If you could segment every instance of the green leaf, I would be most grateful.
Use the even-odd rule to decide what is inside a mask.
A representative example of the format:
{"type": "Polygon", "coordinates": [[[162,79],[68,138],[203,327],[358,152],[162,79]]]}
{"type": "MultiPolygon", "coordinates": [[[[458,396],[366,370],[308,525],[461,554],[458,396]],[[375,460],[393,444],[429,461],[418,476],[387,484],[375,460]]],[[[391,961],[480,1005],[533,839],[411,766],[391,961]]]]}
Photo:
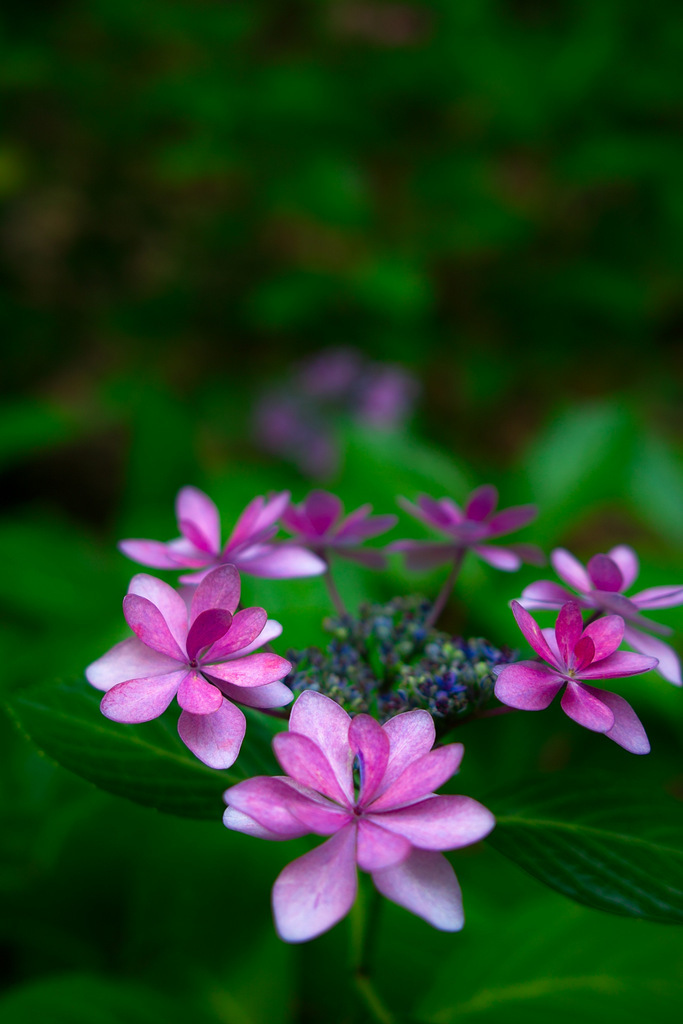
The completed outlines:
{"type": "Polygon", "coordinates": [[[164,812],[191,818],[220,818],[223,806],[222,794],[227,787],[252,775],[277,773],[278,769],[270,748],[271,737],[282,728],[282,722],[250,709],[244,709],[248,719],[247,734],[237,761],[229,770],[219,771],[207,767],[184,746],[175,730],[177,712],[172,709],[162,718],[142,725],[126,725],[113,722],[103,716],[99,709],[101,694],[81,681],[43,683],[15,693],[9,700],[9,709],[21,729],[42,751],[59,764],[102,789],[164,812]]]}
{"type": "Polygon", "coordinates": [[[674,800],[598,779],[563,785],[557,777],[518,784],[513,791],[483,799],[497,817],[497,825],[487,842],[542,882],[578,902],[611,913],[662,922],[683,924],[683,807],[674,800]]]}

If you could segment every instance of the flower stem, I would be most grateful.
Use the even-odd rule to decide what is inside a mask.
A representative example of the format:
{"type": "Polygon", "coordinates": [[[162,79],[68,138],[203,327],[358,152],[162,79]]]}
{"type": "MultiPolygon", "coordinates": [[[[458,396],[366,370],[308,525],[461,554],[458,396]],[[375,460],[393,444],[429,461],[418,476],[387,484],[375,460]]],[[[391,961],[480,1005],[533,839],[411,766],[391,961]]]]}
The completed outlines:
{"type": "Polygon", "coordinates": [[[377,991],[372,978],[372,962],[378,929],[382,895],[373,888],[368,901],[364,898],[366,893],[360,892],[352,912],[353,980],[358,996],[378,1024],[395,1024],[394,1016],[377,991]]]}
{"type": "Polygon", "coordinates": [[[339,615],[344,616],[348,614],[346,607],[337,588],[331,573],[331,567],[329,561],[327,563],[327,570],[325,574],[325,580],[329,594],[336,611],[339,615]]]}
{"type": "Polygon", "coordinates": [[[452,566],[449,574],[425,622],[425,628],[432,628],[441,614],[449,598],[462,564],[465,548],[458,548],[454,557],[452,566]]]}

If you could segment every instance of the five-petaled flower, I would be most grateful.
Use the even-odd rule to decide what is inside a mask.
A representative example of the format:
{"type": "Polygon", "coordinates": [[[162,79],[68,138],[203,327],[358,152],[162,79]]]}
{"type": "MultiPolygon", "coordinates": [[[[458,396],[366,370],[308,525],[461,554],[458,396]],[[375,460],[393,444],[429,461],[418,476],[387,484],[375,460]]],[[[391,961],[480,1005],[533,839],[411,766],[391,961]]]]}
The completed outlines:
{"type": "Polygon", "coordinates": [[[182,597],[169,585],[147,574],[135,575],[123,603],[125,619],[136,636],[124,640],[88,667],[86,677],[94,687],[107,691],[101,702],[102,713],[112,720],[125,723],[143,723],[162,715],[175,695],[182,710],[177,727],[182,740],[199,759],[213,768],[228,768],[237,758],[246,729],[245,715],[231,701],[258,708],[280,707],[292,701],[291,691],[281,681],[291,669],[291,663],[274,653],[251,653],[282,633],[280,624],[267,618],[264,608],[252,607],[236,612],[240,595],[240,577],[232,564],[212,570],[196,588],[189,611],[182,597]]]}
{"type": "Polygon", "coordinates": [[[402,498],[397,499],[402,508],[427,525],[445,534],[450,538],[447,543],[415,540],[394,541],[386,550],[404,553],[408,569],[427,570],[460,557],[470,547],[485,561],[496,568],[507,571],[516,571],[524,560],[543,564],[543,555],[535,545],[527,544],[501,546],[491,545],[488,541],[528,525],[537,515],[536,505],[516,506],[497,512],[498,492],[493,485],[484,485],[471,492],[463,511],[451,498],[446,497],[436,500],[426,495],[418,496],[416,505],[402,498]]]}
{"type": "Polygon", "coordinates": [[[371,516],[372,506],[368,504],[362,506],[344,518],[343,504],[337,496],[324,490],[313,490],[299,506],[290,505],[282,514],[282,524],[301,542],[326,560],[331,551],[371,568],[380,569],[386,567],[386,556],[380,551],[359,547],[362,543],[391,529],[397,523],[397,517],[392,514],[371,516]]]}
{"type": "Polygon", "coordinates": [[[288,578],[318,575],[326,571],[326,565],[320,558],[305,548],[289,542],[274,543],[273,538],[277,531],[277,522],[289,503],[290,493],[285,491],[266,499],[261,496],[254,498],[242,512],[226,544],[221,548],[220,516],[216,505],[206,494],[196,488],[188,486],[181,489],[176,498],[176,514],[181,537],[165,543],[152,540],[129,539],[119,542],[119,549],[133,561],[158,569],[182,569],[205,570],[179,577],[182,583],[197,584],[211,568],[228,563],[235,565],[239,571],[255,576],[269,578],[288,578]]]}
{"type": "Polygon", "coordinates": [[[228,828],[275,841],[315,834],[332,838],[291,863],[280,874],[273,888],[273,907],[277,930],[286,942],[305,942],[328,930],[346,915],[356,898],[357,866],[370,873],[379,892],[444,931],[458,931],[464,923],[460,890],[451,865],[439,851],[458,848],[481,840],[496,824],[492,814],[478,802],[465,796],[437,796],[433,792],[457,771],[464,749],[459,743],[431,750],[436,736],[433,720],[425,710],[402,712],[382,725],[364,713],[352,719],[334,700],[314,691],[305,691],[292,707],[288,731],[276,735],[273,746],[286,777],[253,777],[227,790],[224,823],[228,828]],[[359,787],[354,786],[354,760],[359,763],[359,787]]]}
{"type": "Polygon", "coordinates": [[[495,694],[501,702],[515,708],[526,710],[541,710],[547,708],[562,687],[567,684],[561,702],[562,709],[573,720],[591,730],[603,733],[627,750],[637,754],[646,754],[651,750],[643,726],[628,703],[618,695],[589,685],[591,681],[635,675],[656,667],[657,659],[617,650],[624,636],[624,621],[619,615],[609,615],[584,626],[579,605],[572,601],[563,605],[557,618],[555,629],[541,630],[533,618],[517,601],[512,601],[512,609],[518,625],[531,647],[546,664],[533,661],[524,661],[505,666],[499,673],[495,687],[495,694]]]}
{"type": "Polygon", "coordinates": [[[682,685],[680,661],[674,650],[667,644],[635,627],[640,625],[649,631],[667,635],[670,629],[641,615],[641,611],[672,607],[683,604],[683,585],[671,585],[648,588],[630,597],[624,596],[623,591],[629,588],[637,577],[639,566],[636,552],[628,545],[619,545],[605,554],[594,555],[585,567],[567,550],[559,548],[551,553],[551,563],[560,578],[579,593],[579,599],[554,581],[542,580],[525,587],[519,602],[527,610],[559,608],[566,601],[573,600],[583,607],[620,615],[625,621],[624,640],[639,653],[656,657],[659,662],[657,670],[664,678],[676,685],[682,685]]]}

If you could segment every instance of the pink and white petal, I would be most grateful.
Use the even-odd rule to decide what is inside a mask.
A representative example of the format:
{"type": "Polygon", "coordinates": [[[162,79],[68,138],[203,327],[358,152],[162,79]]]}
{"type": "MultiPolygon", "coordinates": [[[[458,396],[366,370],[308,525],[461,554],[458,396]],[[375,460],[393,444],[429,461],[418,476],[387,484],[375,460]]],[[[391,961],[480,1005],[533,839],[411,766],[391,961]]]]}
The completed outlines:
{"type": "Polygon", "coordinates": [[[246,720],[242,712],[227,700],[223,700],[219,709],[210,714],[195,714],[183,709],[178,722],[178,732],[182,740],[196,757],[211,768],[220,769],[229,768],[238,757],[246,729],[246,720]]]}
{"type": "Polygon", "coordinates": [[[128,724],[137,724],[153,720],[162,714],[172,701],[185,674],[184,670],[180,669],[165,675],[134,679],[119,683],[108,690],[102,699],[100,706],[102,713],[111,720],[128,724]]]}
{"type": "Polygon", "coordinates": [[[227,633],[232,621],[232,614],[225,609],[213,608],[202,612],[195,618],[189,631],[186,644],[187,655],[190,661],[194,661],[200,653],[211,647],[227,633]]]}
{"type": "Polygon", "coordinates": [[[371,872],[399,864],[409,856],[412,849],[411,843],[397,833],[393,833],[381,827],[368,819],[361,818],[358,823],[357,846],[357,859],[358,865],[363,871],[371,872]]]}
{"type": "Polygon", "coordinates": [[[538,507],[532,504],[511,507],[500,512],[488,521],[489,536],[494,537],[519,530],[534,520],[538,514],[538,507]]]}
{"type": "Polygon", "coordinates": [[[510,605],[516,621],[525,638],[534,651],[542,658],[550,664],[555,665],[556,657],[545,637],[543,632],[533,618],[518,602],[513,600],[510,605]]]}
{"type": "Polygon", "coordinates": [[[181,666],[176,660],[163,655],[148,647],[135,637],[131,637],[120,642],[86,668],[85,673],[88,682],[99,690],[106,691],[116,684],[133,679],[167,674],[179,670],[181,666]]]}
{"type": "Polygon", "coordinates": [[[211,661],[217,661],[236,652],[243,656],[255,647],[262,646],[267,640],[259,640],[258,644],[254,643],[262,634],[267,622],[267,613],[263,608],[253,607],[240,610],[233,616],[231,626],[226,633],[214,643],[209,653],[211,661]]]}
{"type": "Polygon", "coordinates": [[[393,902],[422,918],[437,929],[445,931],[459,931],[464,923],[461,891],[451,863],[440,853],[415,849],[402,863],[372,874],[373,882],[380,893],[393,902]]]}
{"type": "Polygon", "coordinates": [[[644,655],[618,651],[608,657],[581,670],[579,678],[595,680],[611,678],[619,678],[642,673],[657,667],[657,659],[653,657],[648,657],[644,655]]]}
{"type": "Polygon", "coordinates": [[[555,628],[555,634],[559,651],[564,665],[571,664],[575,647],[583,633],[583,621],[580,608],[577,602],[572,600],[563,605],[557,617],[555,628]]]}
{"type": "Polygon", "coordinates": [[[639,563],[638,558],[634,549],[627,545],[619,545],[609,550],[608,555],[617,565],[622,575],[623,583],[623,590],[628,590],[637,577],[639,570],[639,563]]]}
{"type": "Polygon", "coordinates": [[[429,752],[411,763],[391,785],[383,790],[382,794],[367,807],[367,811],[373,813],[377,811],[392,809],[420,800],[444,784],[458,769],[464,753],[464,746],[460,743],[444,745],[429,752]]]}
{"type": "Polygon", "coordinates": [[[201,550],[186,537],[182,536],[168,542],[167,547],[170,555],[175,558],[178,567],[202,567],[208,565],[215,560],[214,556],[205,550],[201,550]]]}
{"type": "Polygon", "coordinates": [[[388,562],[388,558],[382,551],[375,549],[371,549],[355,548],[343,546],[338,547],[333,544],[329,547],[339,556],[345,558],[372,570],[380,571],[386,569],[388,562]]]}
{"type": "Polygon", "coordinates": [[[197,587],[191,605],[190,622],[192,623],[202,612],[214,609],[222,609],[234,614],[239,603],[241,587],[239,573],[234,564],[224,564],[213,570],[204,577],[197,587]]]}
{"type": "Polygon", "coordinates": [[[465,517],[470,520],[481,522],[485,520],[494,512],[498,502],[498,492],[494,485],[482,485],[471,493],[468,499],[465,509],[465,517]]]}
{"type": "Polygon", "coordinates": [[[282,841],[307,835],[309,831],[307,827],[295,822],[293,831],[286,834],[274,832],[264,827],[244,813],[228,806],[223,815],[223,824],[229,829],[259,838],[275,841],[282,841]]]}
{"type": "Polygon", "coordinates": [[[433,718],[426,710],[417,709],[396,715],[387,721],[382,727],[390,742],[389,758],[381,786],[376,794],[376,799],[396,781],[408,767],[420,759],[430,751],[435,741],[436,735],[433,718]]]}
{"type": "Polygon", "coordinates": [[[327,533],[340,518],[343,514],[343,504],[337,496],[324,490],[312,490],[306,498],[303,505],[314,535],[320,537],[327,533]]]}
{"type": "Polygon", "coordinates": [[[565,680],[550,668],[530,660],[504,666],[497,678],[494,692],[498,700],[511,707],[533,711],[547,708],[560,690],[565,680]]]}
{"type": "Polygon", "coordinates": [[[255,548],[248,548],[235,555],[235,561],[240,571],[260,578],[277,579],[299,578],[320,575],[327,570],[326,563],[311,551],[297,545],[284,542],[280,544],[259,545],[255,548]]]}
{"type": "Polygon", "coordinates": [[[614,726],[614,716],[611,710],[596,694],[600,692],[592,693],[578,683],[568,682],[566,690],[562,697],[561,704],[563,710],[568,716],[579,724],[593,731],[606,733],[614,726]]]}
{"type": "Polygon", "coordinates": [[[590,637],[595,647],[594,661],[596,662],[612,654],[618,649],[624,638],[624,619],[617,615],[609,615],[591,623],[584,629],[584,636],[590,637]]]}
{"type": "Polygon", "coordinates": [[[359,798],[359,802],[364,805],[371,800],[382,781],[386,770],[390,749],[390,741],[382,727],[375,719],[366,714],[359,714],[352,719],[348,735],[349,745],[359,761],[361,786],[359,798]]]}
{"type": "Polygon", "coordinates": [[[367,819],[408,839],[413,845],[423,849],[441,850],[458,848],[482,840],[495,827],[495,819],[491,812],[481,804],[468,796],[431,796],[417,803],[394,810],[366,814],[367,819]]]}
{"type": "Polygon", "coordinates": [[[262,631],[254,641],[239,651],[239,657],[245,656],[277,638],[282,634],[283,628],[281,624],[276,620],[268,619],[262,631]]]}
{"type": "Polygon", "coordinates": [[[332,699],[315,691],[308,690],[301,693],[293,705],[289,720],[289,731],[307,736],[322,750],[329,762],[346,799],[352,802],[354,798],[354,790],[352,770],[354,756],[349,744],[348,736],[351,719],[345,710],[332,699]]]}
{"type": "Polygon", "coordinates": [[[217,507],[211,499],[202,491],[192,486],[188,486],[181,489],[177,495],[175,507],[177,519],[182,531],[197,547],[216,556],[220,551],[220,519],[217,507]],[[191,524],[193,528],[191,535],[183,528],[183,523],[191,524]]]}
{"type": "Polygon", "coordinates": [[[141,642],[161,654],[173,659],[182,664],[187,660],[185,653],[178,644],[160,610],[149,600],[136,594],[127,594],[123,601],[123,610],[127,623],[141,642]]]}
{"type": "Polygon", "coordinates": [[[291,494],[288,490],[270,494],[265,500],[256,517],[253,527],[253,532],[257,532],[269,529],[275,525],[281,517],[290,502],[291,494]]]}
{"type": "Polygon", "coordinates": [[[650,752],[650,744],[642,724],[629,704],[621,697],[613,693],[588,686],[583,687],[611,710],[614,718],[614,725],[604,734],[631,753],[642,755],[650,752]]]}
{"type": "Polygon", "coordinates": [[[562,548],[553,549],[550,558],[551,564],[561,579],[571,587],[585,594],[590,592],[593,588],[589,575],[583,565],[568,551],[562,548]]]}
{"type": "Polygon", "coordinates": [[[645,589],[632,597],[631,600],[639,609],[657,609],[677,606],[683,603],[683,585],[664,585],[645,589]]]}
{"type": "Polygon", "coordinates": [[[521,566],[522,562],[520,557],[513,551],[507,548],[490,545],[477,545],[473,545],[473,550],[488,564],[502,571],[517,571],[521,566]]]}
{"type": "Polygon", "coordinates": [[[282,871],[275,882],[272,897],[276,929],[281,939],[293,943],[308,941],[327,931],[347,915],[355,900],[357,891],[356,848],[356,825],[350,825],[316,849],[295,860],[282,871]]]}
{"type": "Polygon", "coordinates": [[[323,835],[333,834],[345,826],[350,819],[350,815],[337,805],[332,803],[310,788],[285,777],[270,777],[260,776],[243,781],[226,791],[225,798],[230,805],[247,814],[265,827],[275,832],[285,832],[292,819],[307,826],[308,831],[323,835]]]}
{"type": "Polygon", "coordinates": [[[617,564],[609,556],[602,554],[596,554],[589,561],[586,568],[595,589],[607,592],[617,593],[625,589],[623,577],[617,564]]]}
{"type": "Polygon", "coordinates": [[[406,567],[409,571],[428,571],[453,560],[460,549],[456,544],[450,543],[410,540],[392,542],[385,550],[390,553],[399,552],[404,555],[406,567]]]}
{"type": "Polygon", "coordinates": [[[246,542],[258,528],[257,525],[259,518],[266,503],[262,496],[258,496],[248,504],[240,515],[226,544],[224,550],[225,555],[235,547],[246,542]]]}
{"type": "Polygon", "coordinates": [[[524,589],[518,603],[528,610],[558,609],[568,601],[576,600],[575,596],[560,585],[551,581],[542,580],[531,584],[524,589]]]}
{"type": "Polygon", "coordinates": [[[644,655],[657,658],[659,662],[655,670],[668,681],[680,687],[683,683],[680,662],[678,656],[671,646],[658,639],[633,628],[627,625],[624,634],[624,640],[637,651],[644,655]]]}
{"type": "Polygon", "coordinates": [[[193,671],[186,674],[179,687],[177,695],[178,703],[182,709],[196,715],[208,715],[218,710],[223,704],[223,695],[219,689],[211,684],[198,673],[193,671]]]}
{"type": "Polygon", "coordinates": [[[315,790],[340,804],[346,804],[347,800],[332,769],[331,765],[318,745],[306,735],[293,732],[282,732],[273,737],[273,748],[276,756],[285,773],[296,781],[315,790]]]}
{"type": "Polygon", "coordinates": [[[373,507],[367,504],[348,516],[336,533],[334,538],[337,543],[352,544],[358,544],[383,534],[394,527],[398,521],[398,517],[393,514],[387,514],[372,516],[368,515],[373,507]]]}
{"type": "Polygon", "coordinates": [[[216,664],[209,661],[201,663],[202,671],[214,679],[227,682],[237,687],[257,687],[282,680],[291,670],[291,663],[277,654],[261,652],[249,655],[245,657],[237,658],[216,664]]]}
{"type": "Polygon", "coordinates": [[[265,709],[284,707],[292,701],[294,696],[291,690],[283,682],[276,682],[252,688],[233,686],[225,682],[221,682],[221,689],[226,697],[244,706],[265,709]]]}
{"type": "Polygon", "coordinates": [[[178,591],[165,582],[145,573],[136,574],[131,580],[128,589],[128,594],[136,595],[146,599],[159,609],[180,649],[184,652],[188,629],[188,617],[186,604],[178,591]]]}
{"type": "Polygon", "coordinates": [[[128,539],[119,542],[117,546],[122,553],[132,560],[140,564],[159,569],[177,569],[186,565],[181,556],[175,557],[166,544],[157,541],[140,539],[128,539]]]}
{"type": "MultiPolygon", "coordinates": [[[[224,822],[228,828],[253,822],[253,827],[249,825],[249,834],[262,835],[267,838],[276,838],[281,840],[295,838],[310,834],[310,828],[293,815],[284,801],[290,797],[288,793],[283,794],[279,786],[276,791],[276,802],[272,802],[272,786],[268,785],[264,798],[271,801],[270,811],[266,816],[269,825],[263,824],[232,803],[232,793],[238,787],[232,787],[225,792],[224,798],[229,805],[226,812],[230,812],[228,825],[224,814],[224,822]]],[[[270,782],[270,777],[259,776],[248,780],[248,787],[242,783],[238,784],[243,790],[237,792],[237,804],[247,804],[254,801],[254,791],[266,780],[270,782]]],[[[286,785],[283,779],[278,779],[279,784],[286,785]]],[[[247,831],[247,827],[236,830],[247,831]]]]}

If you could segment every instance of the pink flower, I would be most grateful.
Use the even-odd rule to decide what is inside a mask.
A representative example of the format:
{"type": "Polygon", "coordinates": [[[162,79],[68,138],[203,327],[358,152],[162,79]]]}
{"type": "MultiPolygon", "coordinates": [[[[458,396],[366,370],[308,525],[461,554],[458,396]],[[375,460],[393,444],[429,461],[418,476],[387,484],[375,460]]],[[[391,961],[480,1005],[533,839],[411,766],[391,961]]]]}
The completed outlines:
{"type": "Polygon", "coordinates": [[[275,736],[273,749],[286,774],[282,777],[255,777],[226,790],[225,826],[266,839],[284,840],[312,833],[332,837],[314,850],[295,860],[280,873],[272,892],[277,931],[286,942],[305,942],[328,930],[346,915],[356,898],[357,866],[371,874],[376,888],[387,897],[444,931],[458,931],[464,923],[460,890],[450,862],[437,851],[459,848],[484,838],[496,824],[492,814],[475,800],[464,796],[436,796],[432,791],[456,773],[463,754],[462,744],[451,744],[432,751],[436,730],[428,712],[416,710],[397,715],[383,725],[364,713],[352,719],[334,700],[314,691],[305,691],[293,705],[288,732],[275,736]],[[356,793],[353,768],[356,757],[360,767],[360,788],[356,793]]]}
{"type": "Polygon", "coordinates": [[[291,663],[274,653],[251,653],[281,633],[280,623],[268,619],[264,608],[247,608],[235,613],[240,597],[240,576],[232,564],[211,571],[196,588],[189,611],[181,596],[169,585],[147,574],[135,575],[123,603],[124,616],[136,637],[124,640],[88,667],[86,677],[95,688],[107,691],[100,704],[104,716],[122,723],[143,723],[162,715],[175,695],[182,709],[178,725],[180,738],[201,761],[213,768],[228,768],[237,758],[246,728],[245,716],[230,700],[249,706],[264,708],[285,706],[292,698],[291,691],[280,681],[291,670],[291,663]]]}
{"type": "Polygon", "coordinates": [[[650,746],[642,725],[628,703],[616,694],[593,687],[589,682],[638,674],[654,668],[658,660],[643,655],[617,651],[624,635],[624,621],[619,615],[611,615],[591,623],[584,628],[579,604],[572,601],[562,606],[554,629],[541,630],[533,618],[517,601],[512,601],[512,607],[517,623],[531,647],[546,664],[535,661],[524,661],[505,666],[500,672],[495,687],[495,696],[506,705],[523,710],[539,710],[547,708],[566,682],[566,689],[561,701],[562,708],[569,717],[589,729],[603,733],[630,752],[644,754],[649,752],[650,746]]]}
{"type": "MultiPolygon", "coordinates": [[[[258,496],[248,505],[239,518],[225,546],[221,548],[220,517],[213,500],[196,488],[188,486],[181,489],[176,498],[176,513],[181,537],[166,543],[150,540],[124,540],[119,543],[119,549],[131,559],[147,566],[162,569],[208,569],[226,563],[234,564],[241,572],[265,578],[288,578],[318,575],[326,571],[325,563],[310,551],[290,543],[270,543],[277,530],[276,524],[289,502],[289,492],[281,492],[268,499],[258,496]]],[[[206,572],[190,574],[180,577],[181,582],[198,584],[206,572]]]]}
{"type": "Polygon", "coordinates": [[[599,554],[592,557],[585,568],[569,551],[559,548],[552,551],[551,560],[553,567],[561,579],[581,594],[578,599],[557,583],[545,580],[538,581],[525,588],[519,602],[528,610],[558,608],[568,600],[576,601],[581,607],[597,609],[605,613],[616,613],[626,620],[624,640],[638,652],[657,658],[659,662],[657,671],[666,679],[676,685],[682,685],[680,660],[674,651],[668,644],[637,629],[632,624],[641,625],[650,631],[666,635],[671,633],[671,629],[640,615],[641,610],[666,608],[683,604],[683,585],[660,586],[646,589],[628,598],[622,592],[631,586],[638,574],[639,564],[635,551],[630,546],[620,545],[610,550],[607,555],[599,554]]]}
{"type": "Polygon", "coordinates": [[[532,544],[501,546],[490,545],[488,541],[525,526],[537,516],[537,508],[533,505],[517,506],[495,513],[499,494],[493,485],[483,485],[470,494],[464,511],[448,496],[437,500],[425,495],[418,496],[416,505],[402,498],[398,499],[400,505],[413,516],[449,537],[448,543],[413,540],[397,541],[388,546],[387,551],[399,551],[405,554],[407,568],[415,570],[427,570],[454,559],[469,547],[489,564],[504,571],[514,571],[520,568],[523,560],[542,563],[543,557],[539,549],[532,544]]]}
{"type": "Polygon", "coordinates": [[[386,564],[386,556],[380,551],[360,548],[363,542],[389,530],[397,523],[397,517],[391,514],[371,516],[372,505],[363,505],[345,518],[342,503],[338,497],[324,490],[313,490],[299,506],[290,505],[282,515],[283,525],[303,543],[325,559],[330,550],[371,568],[382,569],[386,564]]]}

